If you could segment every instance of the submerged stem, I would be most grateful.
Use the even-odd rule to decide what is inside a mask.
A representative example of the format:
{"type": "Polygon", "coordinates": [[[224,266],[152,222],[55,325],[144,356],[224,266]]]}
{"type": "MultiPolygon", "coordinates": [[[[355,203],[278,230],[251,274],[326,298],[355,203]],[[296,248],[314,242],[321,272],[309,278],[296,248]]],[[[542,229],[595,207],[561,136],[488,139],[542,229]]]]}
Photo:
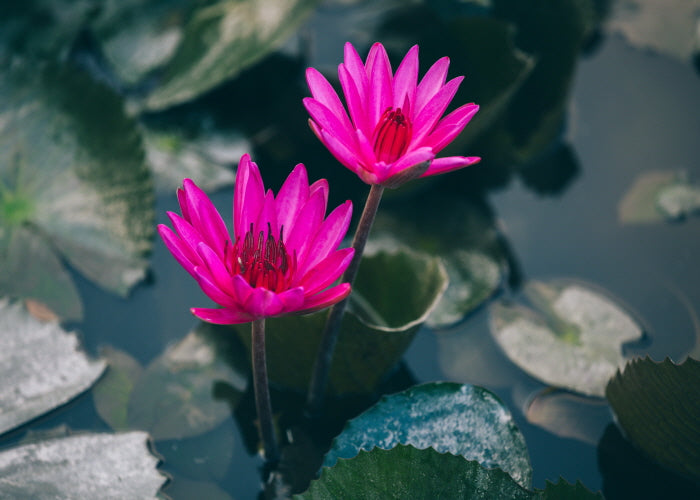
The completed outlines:
{"type": "MultiPolygon", "coordinates": [[[[312,415],[318,413],[322,405],[323,397],[326,389],[330,367],[342,320],[348,301],[348,297],[332,306],[328,315],[314,366],[307,399],[307,409],[312,415]]],[[[341,282],[346,282],[352,285],[357,274],[366,243],[382,197],[384,187],[380,185],[372,185],[369,192],[361,217],[353,239],[352,246],[355,250],[354,256],[352,261],[341,278],[341,282]]]]}
{"type": "Polygon", "coordinates": [[[278,459],[278,453],[273,423],[268,381],[266,361],[265,338],[265,318],[257,319],[252,322],[252,356],[254,391],[259,424],[260,436],[263,444],[265,459],[269,462],[276,462],[278,459]]]}

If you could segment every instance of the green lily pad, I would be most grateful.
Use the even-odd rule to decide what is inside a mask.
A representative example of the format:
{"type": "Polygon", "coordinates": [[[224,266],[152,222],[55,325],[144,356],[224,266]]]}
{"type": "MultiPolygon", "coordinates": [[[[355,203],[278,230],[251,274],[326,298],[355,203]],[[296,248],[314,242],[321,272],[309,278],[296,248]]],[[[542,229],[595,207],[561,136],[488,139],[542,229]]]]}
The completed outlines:
{"type": "Polygon", "coordinates": [[[298,0],[283,2],[272,0],[247,0],[238,2],[220,1],[196,9],[184,26],[182,37],[172,57],[163,68],[163,73],[158,85],[146,99],[144,105],[147,109],[158,110],[184,102],[210,89],[248,67],[278,47],[293,33],[312,11],[318,0],[298,0]]]}
{"type": "Polygon", "coordinates": [[[485,499],[504,498],[516,500],[535,499],[537,495],[524,489],[502,470],[485,468],[477,462],[447,453],[440,453],[431,448],[421,449],[400,444],[389,450],[378,448],[368,451],[361,451],[352,459],[340,459],[333,468],[324,468],[320,478],[312,482],[308,490],[294,499],[312,500],[364,498],[391,499],[422,498],[454,498],[485,499]]]}
{"type": "Polygon", "coordinates": [[[370,450],[375,447],[389,449],[399,444],[408,444],[421,449],[432,448],[441,453],[450,453],[474,460],[488,468],[498,467],[508,473],[520,486],[529,487],[532,479],[532,471],[524,438],[515,424],[510,413],[492,393],[480,387],[453,383],[438,382],[419,385],[395,394],[383,397],[379,402],[359,416],[349,421],[340,435],[336,437],[324,460],[324,467],[332,467],[339,458],[353,458],[361,450],[370,450]]]}
{"type": "Polygon", "coordinates": [[[618,208],[618,218],[621,224],[650,223],[659,222],[665,219],[670,220],[678,219],[700,211],[700,187],[690,183],[684,173],[667,171],[648,171],[639,176],[623,197],[618,208]]]}
{"type": "Polygon", "coordinates": [[[667,359],[659,364],[648,358],[631,361],[610,382],[606,389],[606,396],[627,438],[652,459],[696,481],[700,480],[700,362],[688,357],[680,366],[667,359]]]}
{"type": "Polygon", "coordinates": [[[245,389],[247,378],[238,370],[245,365],[245,360],[234,360],[233,357],[242,355],[241,351],[232,346],[231,333],[228,329],[202,323],[177,344],[171,346],[139,375],[138,364],[127,355],[112,349],[104,352],[110,362],[110,371],[103,381],[97,384],[93,393],[98,413],[113,429],[147,429],[156,440],[179,439],[200,435],[215,428],[231,415],[231,408],[245,389]],[[221,399],[214,393],[218,383],[230,388],[226,398],[221,399]]]}
{"type": "MultiPolygon", "coordinates": [[[[140,137],[135,122],[124,113],[121,99],[105,87],[70,67],[18,63],[0,76],[0,239],[12,238],[17,228],[24,228],[44,241],[41,253],[26,257],[42,262],[48,252],[56,252],[80,272],[107,290],[124,295],[145,276],[148,263],[146,256],[151,249],[154,217],[152,184],[149,172],[144,163],[140,137]]],[[[43,284],[42,293],[63,293],[59,284],[43,284]]],[[[16,260],[12,254],[0,255],[2,268],[16,260]]],[[[8,248],[12,244],[4,242],[0,248],[8,248]]],[[[0,293],[11,293],[17,290],[0,290],[0,293]]],[[[67,311],[57,310],[60,316],[67,311]]],[[[48,303],[60,301],[43,300],[48,303]]]]}
{"type": "Polygon", "coordinates": [[[100,377],[106,366],[104,361],[94,361],[78,350],[78,339],[74,333],[63,331],[56,322],[42,323],[33,317],[19,304],[0,298],[0,378],[3,382],[0,388],[0,434],[12,429],[64,404],[86,390],[100,377]]]}
{"type": "Polygon", "coordinates": [[[369,245],[374,249],[380,248],[391,249],[402,244],[440,258],[445,266],[449,279],[449,287],[427,320],[427,324],[434,328],[446,327],[458,322],[492,296],[500,287],[507,272],[507,261],[500,234],[496,228],[493,218],[487,207],[465,198],[445,194],[436,190],[421,195],[421,203],[416,203],[414,199],[400,200],[390,203],[377,215],[369,245]],[[412,224],[405,224],[408,219],[412,224]],[[425,210],[426,205],[432,209],[425,210]]]}
{"type": "Polygon", "coordinates": [[[594,493],[585,487],[578,479],[575,484],[569,483],[561,477],[557,483],[553,483],[548,480],[545,481],[546,485],[544,490],[536,489],[542,500],[594,500],[596,499],[603,500],[604,498],[600,492],[594,493]]]}
{"type": "Polygon", "coordinates": [[[612,33],[622,33],[631,45],[643,49],[649,49],[688,62],[693,54],[697,49],[697,27],[700,20],[700,0],[628,0],[614,4],[610,18],[606,26],[612,33]]]}
{"type": "Polygon", "coordinates": [[[199,187],[208,192],[234,184],[235,176],[233,166],[238,164],[241,156],[252,148],[249,142],[241,135],[234,132],[203,127],[192,133],[181,128],[160,126],[150,121],[143,124],[142,130],[148,163],[154,173],[157,190],[171,192],[181,186],[183,178],[195,179],[199,187]]]}
{"type": "Polygon", "coordinates": [[[571,280],[556,280],[547,284],[533,281],[526,285],[526,293],[540,312],[521,306],[497,302],[491,309],[491,333],[504,352],[515,364],[534,377],[548,384],[593,396],[604,396],[606,383],[626,361],[621,351],[623,344],[641,338],[643,332],[635,320],[611,298],[587,285],[571,280]]]}
{"type": "Polygon", "coordinates": [[[43,500],[89,498],[112,500],[157,498],[159,489],[167,480],[156,468],[158,460],[149,450],[147,433],[141,432],[131,432],[122,434],[85,434],[48,440],[7,449],[0,452],[0,490],[5,498],[43,500]]]}
{"type": "MultiPolygon", "coordinates": [[[[330,372],[329,391],[334,394],[365,394],[374,390],[378,384],[397,363],[410,344],[416,332],[435,306],[447,285],[447,277],[442,265],[438,259],[403,249],[364,256],[355,283],[348,312],[344,316],[330,372]]],[[[269,381],[284,387],[306,392],[328,311],[322,311],[311,315],[273,318],[266,321],[266,341],[269,381]]],[[[250,348],[250,325],[234,325],[240,339],[250,348]]]]}

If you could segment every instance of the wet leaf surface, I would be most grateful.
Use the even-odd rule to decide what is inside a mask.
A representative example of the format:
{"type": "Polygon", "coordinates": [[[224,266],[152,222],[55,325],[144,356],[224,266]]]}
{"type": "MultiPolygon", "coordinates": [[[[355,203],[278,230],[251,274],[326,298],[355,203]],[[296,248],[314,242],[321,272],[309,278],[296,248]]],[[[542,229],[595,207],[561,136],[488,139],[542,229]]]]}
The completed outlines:
{"type": "Polygon", "coordinates": [[[441,453],[450,453],[474,460],[488,468],[499,467],[511,475],[516,482],[525,487],[530,487],[532,472],[526,445],[523,437],[506,408],[491,392],[476,386],[437,382],[420,385],[398,393],[384,397],[374,406],[359,416],[349,421],[344,430],[334,441],[324,460],[324,467],[331,467],[341,458],[352,458],[361,450],[370,450],[375,447],[389,449],[399,444],[410,445],[423,449],[431,447],[441,453]]]}
{"type": "Polygon", "coordinates": [[[121,500],[126,498],[141,499],[155,498],[167,478],[156,470],[158,459],[149,451],[147,434],[143,432],[131,432],[120,434],[84,434],[54,439],[15,447],[0,452],[0,489],[7,498],[45,500],[87,498],[121,500]]]}
{"type": "Polygon", "coordinates": [[[99,378],[106,366],[104,361],[90,360],[78,347],[78,340],[75,333],[65,331],[55,322],[43,323],[34,318],[19,304],[0,298],[0,378],[3,382],[0,388],[0,435],[68,402],[87,389],[99,378]]]}
{"type": "Polygon", "coordinates": [[[432,449],[418,449],[412,446],[398,445],[389,450],[375,448],[370,451],[361,451],[353,459],[340,459],[333,468],[324,468],[320,478],[312,483],[308,491],[294,498],[299,499],[319,499],[381,498],[390,499],[419,498],[461,498],[480,499],[505,498],[516,499],[536,499],[535,494],[522,488],[510,476],[499,469],[486,469],[477,462],[447,453],[440,453],[432,449]]]}
{"type": "Polygon", "coordinates": [[[578,480],[573,484],[569,483],[561,477],[558,482],[554,483],[547,479],[545,489],[536,491],[540,493],[541,500],[594,500],[596,499],[603,500],[604,498],[600,492],[593,493],[578,480]]]}
{"type": "Polygon", "coordinates": [[[642,338],[642,330],[635,320],[612,299],[601,291],[571,280],[560,280],[547,283],[531,282],[526,285],[526,293],[539,312],[526,307],[502,302],[494,304],[491,309],[491,333],[507,356],[517,365],[532,376],[548,384],[593,396],[603,396],[607,382],[626,361],[622,351],[622,344],[642,338]]]}
{"type": "Polygon", "coordinates": [[[686,175],[682,172],[662,171],[648,171],[638,177],[622,198],[618,207],[618,220],[623,224],[635,224],[659,222],[665,220],[678,220],[700,211],[700,187],[689,182],[686,175]]]}

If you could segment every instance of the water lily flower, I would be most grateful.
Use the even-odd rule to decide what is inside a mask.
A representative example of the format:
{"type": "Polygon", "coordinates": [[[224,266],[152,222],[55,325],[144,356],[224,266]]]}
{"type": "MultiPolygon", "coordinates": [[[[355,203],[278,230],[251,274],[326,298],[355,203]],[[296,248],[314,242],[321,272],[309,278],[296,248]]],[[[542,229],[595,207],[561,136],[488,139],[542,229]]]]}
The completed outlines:
{"type": "Polygon", "coordinates": [[[351,292],[349,283],[333,285],[350,263],[354,252],[352,248],[337,249],[350,224],[352,205],[348,200],[325,217],[328,195],[328,183],[324,178],[309,185],[306,168],[302,164],[296,165],[275,197],[272,190],[265,191],[259,168],[246,153],[240,160],[234,192],[233,213],[233,237],[229,232],[222,218],[206,194],[189,179],[185,179],[177,194],[182,214],[168,213],[174,229],[162,224],[157,227],[161,237],[177,261],[192,275],[206,295],[222,308],[192,308],[192,313],[204,321],[220,324],[233,324],[251,322],[262,318],[317,311],[344,299],[351,292]]]}
{"type": "Polygon", "coordinates": [[[480,108],[474,103],[466,104],[443,116],[464,77],[460,76],[445,83],[450,58],[444,57],[435,62],[418,84],[418,45],[412,46],[393,75],[387,52],[381,43],[375,43],[371,48],[364,65],[353,45],[345,43],[344,62],[338,66],[338,72],[347,110],[329,82],[314,68],[307,68],[306,78],[313,97],[304,99],[304,104],[311,117],[310,126],[319,139],[340,162],[369,184],[396,187],[411,179],[444,173],[476,163],[481,158],[456,156],[438,158],[434,157],[459,134],[480,108]]]}

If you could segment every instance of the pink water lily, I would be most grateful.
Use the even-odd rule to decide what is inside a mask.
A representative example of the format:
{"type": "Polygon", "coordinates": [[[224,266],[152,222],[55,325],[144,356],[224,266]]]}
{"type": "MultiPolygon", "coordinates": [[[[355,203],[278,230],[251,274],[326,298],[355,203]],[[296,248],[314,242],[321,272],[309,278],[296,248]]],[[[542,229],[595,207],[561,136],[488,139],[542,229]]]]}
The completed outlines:
{"type": "Polygon", "coordinates": [[[176,259],[197,281],[201,289],[222,308],[192,308],[193,314],[207,322],[222,324],[244,323],[268,317],[317,311],[344,299],[351,292],[349,283],[334,284],[352,260],[354,250],[350,248],[337,249],[350,224],[352,205],[348,200],[325,217],[328,197],[328,184],[324,178],[309,185],[306,168],[301,164],[296,165],[275,197],[271,189],[266,192],[257,166],[246,153],[240,160],[234,192],[232,237],[219,213],[204,192],[191,180],[185,179],[177,194],[182,214],[168,213],[174,229],[162,224],[157,228],[167,247],[176,259]]]}
{"type": "Polygon", "coordinates": [[[464,77],[460,76],[445,83],[450,59],[444,57],[435,62],[418,84],[418,46],[413,46],[408,52],[394,74],[384,47],[379,42],[373,45],[364,64],[351,43],[345,43],[344,62],[339,65],[338,72],[347,110],[328,81],[314,68],[307,68],[306,78],[313,97],[304,99],[304,104],[311,117],[310,126],[321,141],[340,162],[354,172],[366,183],[394,187],[414,178],[444,173],[476,163],[481,158],[456,156],[439,158],[434,157],[459,134],[480,108],[474,103],[466,104],[443,116],[464,77]]]}

